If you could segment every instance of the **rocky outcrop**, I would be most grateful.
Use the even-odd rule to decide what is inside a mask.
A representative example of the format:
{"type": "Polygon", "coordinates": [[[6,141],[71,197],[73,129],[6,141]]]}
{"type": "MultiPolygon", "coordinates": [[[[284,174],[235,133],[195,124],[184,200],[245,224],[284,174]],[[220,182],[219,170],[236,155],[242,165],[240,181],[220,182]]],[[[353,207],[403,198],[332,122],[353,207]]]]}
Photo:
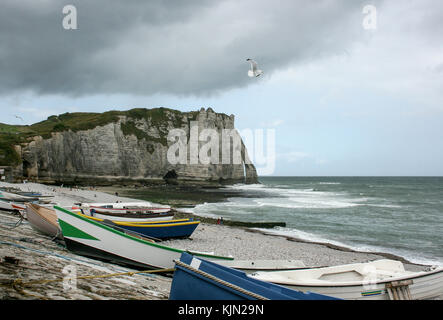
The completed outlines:
{"type": "MultiPolygon", "coordinates": [[[[192,143],[200,149],[208,142],[195,140],[197,129],[199,134],[208,128],[218,136],[220,151],[227,148],[221,144],[224,131],[234,130],[234,116],[214,112],[212,109],[202,109],[197,112],[181,112],[174,110],[162,108],[159,109],[134,109],[138,112],[121,112],[113,121],[85,130],[72,130],[59,123],[57,132],[51,132],[50,137],[34,136],[31,141],[15,147],[23,162],[16,168],[24,178],[46,183],[85,184],[101,185],[131,182],[146,183],[175,183],[239,183],[257,183],[257,175],[254,165],[249,163],[247,151],[241,140],[240,146],[232,143],[229,148],[231,162],[223,162],[221,152],[218,163],[212,153],[211,163],[205,163],[197,154],[197,160],[191,149],[192,143]],[[186,137],[181,142],[187,144],[186,149],[177,149],[185,152],[185,159],[177,163],[171,162],[171,153],[170,148],[176,146],[180,138],[171,136],[171,129],[181,133],[186,137]],[[240,163],[232,161],[235,152],[241,152],[242,158],[240,163]]],[[[211,149],[209,153],[215,152],[211,149]]]]}

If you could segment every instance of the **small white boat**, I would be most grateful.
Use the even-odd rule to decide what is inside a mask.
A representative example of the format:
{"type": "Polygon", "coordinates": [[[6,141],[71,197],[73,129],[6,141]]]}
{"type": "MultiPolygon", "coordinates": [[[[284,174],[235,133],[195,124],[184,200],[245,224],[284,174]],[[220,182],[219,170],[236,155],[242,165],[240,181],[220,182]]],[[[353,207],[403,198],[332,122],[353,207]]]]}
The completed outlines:
{"type": "MultiPolygon", "coordinates": [[[[92,217],[105,220],[104,219],[122,222],[126,222],[139,223],[157,221],[166,221],[174,219],[174,215],[172,212],[168,212],[159,214],[157,213],[135,214],[131,214],[125,213],[126,214],[104,213],[98,213],[94,211],[89,211],[80,210],[79,212],[83,214],[92,217]]],[[[71,209],[75,212],[78,212],[76,209],[71,209]]]]}
{"type": "Polygon", "coordinates": [[[93,209],[97,212],[104,213],[102,212],[123,213],[132,213],[136,212],[141,213],[149,212],[156,213],[162,213],[171,211],[171,207],[165,206],[154,206],[149,202],[118,202],[114,203],[83,203],[79,206],[85,209],[93,209]]]}
{"type": "Polygon", "coordinates": [[[0,191],[0,199],[11,201],[15,201],[22,202],[28,201],[29,202],[38,200],[38,197],[32,197],[16,194],[3,191],[0,191]]]}
{"type": "Polygon", "coordinates": [[[6,210],[10,211],[14,209],[13,208],[11,202],[3,200],[0,200],[0,210],[6,210]]]}
{"type": "Polygon", "coordinates": [[[22,213],[23,213],[26,208],[27,207],[23,204],[25,203],[17,203],[12,201],[4,200],[0,199],[0,210],[14,211],[18,211],[22,213]]]}
{"type": "Polygon", "coordinates": [[[90,210],[94,209],[95,212],[100,213],[118,213],[122,214],[127,213],[165,213],[171,211],[171,207],[167,206],[154,206],[149,202],[130,202],[124,203],[118,202],[120,203],[81,203],[79,207],[84,210],[90,210]]]}
{"type": "Polygon", "coordinates": [[[78,211],[85,215],[97,218],[123,222],[138,222],[136,223],[152,221],[173,220],[174,215],[170,207],[158,208],[152,207],[151,203],[147,202],[132,202],[130,203],[83,203],[72,206],[72,210],[77,212],[78,211]]]}
{"type": "Polygon", "coordinates": [[[48,202],[49,203],[53,197],[54,196],[52,196],[37,194],[30,192],[13,193],[4,191],[0,191],[0,199],[17,202],[29,202],[38,201],[42,203],[44,202],[48,202]]]}
{"type": "Polygon", "coordinates": [[[443,268],[432,267],[430,271],[411,272],[405,270],[403,264],[399,261],[383,259],[371,262],[352,264],[320,268],[314,268],[301,270],[266,272],[256,272],[249,276],[260,280],[282,285],[296,290],[313,292],[349,300],[418,300],[433,299],[443,295],[443,268]]]}

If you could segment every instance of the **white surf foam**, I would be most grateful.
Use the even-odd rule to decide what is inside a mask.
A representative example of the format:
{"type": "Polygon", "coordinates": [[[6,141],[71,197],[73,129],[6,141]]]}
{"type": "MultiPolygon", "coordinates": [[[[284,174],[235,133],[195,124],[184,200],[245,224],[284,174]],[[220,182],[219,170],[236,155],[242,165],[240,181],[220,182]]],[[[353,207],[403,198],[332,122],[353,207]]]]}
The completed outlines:
{"type": "Polygon", "coordinates": [[[431,266],[439,266],[443,267],[443,260],[423,256],[418,253],[405,250],[400,250],[381,246],[361,245],[352,244],[331,240],[321,236],[295,229],[291,228],[275,227],[277,228],[271,229],[253,228],[268,234],[292,237],[305,241],[319,243],[325,243],[341,247],[360,252],[371,253],[386,253],[401,257],[413,263],[431,266]]]}

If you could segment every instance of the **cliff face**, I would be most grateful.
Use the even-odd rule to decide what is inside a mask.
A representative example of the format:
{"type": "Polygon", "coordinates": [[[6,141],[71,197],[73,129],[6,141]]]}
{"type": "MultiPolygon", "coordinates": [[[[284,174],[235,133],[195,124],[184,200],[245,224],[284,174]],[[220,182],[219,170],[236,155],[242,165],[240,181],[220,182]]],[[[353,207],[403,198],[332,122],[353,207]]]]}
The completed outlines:
{"type": "MultiPolygon", "coordinates": [[[[231,161],[227,164],[222,164],[221,155],[219,163],[202,164],[201,161],[192,162],[193,153],[187,145],[186,161],[173,164],[168,157],[168,150],[177,140],[168,140],[168,135],[172,129],[178,129],[186,135],[185,142],[190,142],[197,127],[199,133],[206,129],[213,129],[221,140],[223,129],[234,129],[234,116],[216,113],[211,109],[206,110],[202,109],[198,112],[183,112],[161,108],[154,111],[146,109],[134,109],[138,112],[119,112],[111,122],[101,124],[89,129],[73,130],[61,123],[56,124],[57,131],[45,136],[34,136],[25,143],[15,146],[16,150],[23,162],[16,167],[16,172],[26,178],[48,183],[83,184],[101,185],[106,184],[132,182],[163,182],[164,176],[171,177],[168,182],[185,183],[190,182],[257,183],[256,167],[249,163],[247,152],[243,144],[231,147],[231,159],[235,150],[241,149],[242,159],[241,163],[231,161]]],[[[199,148],[206,143],[201,141],[197,144],[199,148]]]]}

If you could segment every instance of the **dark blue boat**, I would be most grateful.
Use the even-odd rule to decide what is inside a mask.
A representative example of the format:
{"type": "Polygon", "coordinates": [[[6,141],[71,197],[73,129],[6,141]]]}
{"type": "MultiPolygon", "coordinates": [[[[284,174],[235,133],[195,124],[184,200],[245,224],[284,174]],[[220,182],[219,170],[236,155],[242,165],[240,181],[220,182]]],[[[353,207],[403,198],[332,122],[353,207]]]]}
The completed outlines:
{"type": "Polygon", "coordinates": [[[213,262],[194,257],[193,255],[183,252],[179,261],[175,261],[175,269],[169,299],[172,300],[340,300],[336,298],[309,292],[305,293],[274,284],[262,281],[248,277],[245,272],[222,266],[213,262]]]}
{"type": "Polygon", "coordinates": [[[200,222],[191,220],[178,222],[174,222],[174,220],[169,221],[165,221],[164,223],[134,223],[118,222],[118,227],[144,235],[148,237],[164,240],[168,239],[187,238],[195,231],[200,222]]]}

